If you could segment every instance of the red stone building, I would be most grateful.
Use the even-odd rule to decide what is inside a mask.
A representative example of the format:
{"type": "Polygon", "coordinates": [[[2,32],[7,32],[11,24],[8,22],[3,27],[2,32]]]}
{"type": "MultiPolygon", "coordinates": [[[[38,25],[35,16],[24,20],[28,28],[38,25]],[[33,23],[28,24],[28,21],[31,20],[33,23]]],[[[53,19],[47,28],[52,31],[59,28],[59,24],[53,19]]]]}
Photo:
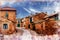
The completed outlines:
{"type": "Polygon", "coordinates": [[[10,34],[14,32],[15,32],[16,26],[16,9],[9,7],[2,7],[4,8],[0,8],[0,33],[5,34],[10,34]]]}
{"type": "MultiPolygon", "coordinates": [[[[27,29],[30,28],[30,29],[34,29],[32,28],[32,24],[34,25],[33,23],[36,23],[37,24],[38,23],[39,24],[38,22],[43,19],[44,17],[48,15],[46,13],[43,13],[43,12],[42,13],[36,13],[35,15],[29,16],[22,19],[22,23],[21,24],[23,25],[23,27],[25,27],[27,29]],[[33,23],[32,22],[33,22],[33,23]],[[22,23],[23,23],[23,24],[22,23]]],[[[37,25],[38,26],[38,25],[37,25]]],[[[36,27],[36,26],[35,26],[36,27]]]]}
{"type": "MultiPolygon", "coordinates": [[[[22,19],[23,20],[23,24],[24,26],[23,27],[25,27],[26,29],[31,29],[37,32],[37,33],[41,33],[42,34],[44,33],[46,34],[47,31],[46,31],[46,28],[49,28],[48,24],[50,24],[50,26],[53,24],[54,26],[55,20],[58,20],[58,14],[54,14],[49,16],[45,13],[42,12],[41,13],[36,13],[35,15],[29,16],[22,19]],[[48,26],[46,27],[46,25],[48,26]],[[49,23],[48,22],[49,21],[49,23]],[[47,23],[47,24],[46,24],[47,23]],[[43,31],[43,32],[42,32],[43,31]]],[[[48,34],[53,34],[48,32],[48,34]]],[[[51,27],[52,29],[54,29],[51,27]]]]}

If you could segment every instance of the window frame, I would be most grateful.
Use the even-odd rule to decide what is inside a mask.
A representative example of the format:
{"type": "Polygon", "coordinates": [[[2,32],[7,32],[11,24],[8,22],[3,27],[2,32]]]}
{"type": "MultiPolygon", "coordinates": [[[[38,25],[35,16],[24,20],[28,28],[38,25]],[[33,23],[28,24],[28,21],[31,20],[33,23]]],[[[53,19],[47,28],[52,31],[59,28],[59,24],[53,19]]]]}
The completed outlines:
{"type": "Polygon", "coordinates": [[[3,23],[3,29],[8,29],[8,24],[4,24],[3,23]],[[4,26],[5,25],[5,28],[4,26]]]}

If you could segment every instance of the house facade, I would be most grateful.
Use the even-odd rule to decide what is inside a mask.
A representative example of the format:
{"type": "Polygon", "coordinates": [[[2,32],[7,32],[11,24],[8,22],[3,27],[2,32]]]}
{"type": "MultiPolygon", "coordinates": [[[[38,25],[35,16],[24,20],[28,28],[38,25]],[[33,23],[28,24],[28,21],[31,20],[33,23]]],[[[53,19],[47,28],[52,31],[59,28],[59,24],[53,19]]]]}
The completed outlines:
{"type": "MultiPolygon", "coordinates": [[[[42,12],[43,13],[37,13],[34,15],[29,16],[22,19],[19,21],[23,21],[21,22],[20,23],[20,27],[25,27],[27,29],[31,29],[35,28],[41,24],[38,22],[43,19],[47,14],[42,12]],[[34,25],[36,24],[36,26],[35,27],[31,27],[34,25]],[[42,17],[41,18],[41,16],[42,16],[42,17]],[[32,22],[33,22],[33,23],[32,24],[32,22]],[[37,24],[38,24],[38,25],[37,26],[37,24]]],[[[39,28],[40,27],[38,27],[38,28],[39,28]]]]}
{"type": "MultiPolygon", "coordinates": [[[[25,27],[26,29],[30,29],[36,31],[37,33],[41,33],[42,34],[45,33],[46,34],[46,32],[47,32],[47,34],[53,34],[53,32],[50,31],[50,32],[47,32],[46,28],[49,28],[48,24],[51,25],[54,24],[56,22],[56,20],[58,20],[58,14],[48,15],[45,13],[42,12],[41,13],[36,13],[35,15],[29,16],[22,19],[22,23],[19,24],[22,25],[22,27],[25,27]],[[49,23],[48,23],[49,20],[49,23]],[[47,23],[47,24],[46,24],[47,23]]],[[[54,28],[50,27],[55,30],[54,28]]],[[[21,26],[20,26],[21,27],[21,26]]]]}
{"type": "Polygon", "coordinates": [[[15,32],[16,28],[16,9],[9,7],[2,7],[4,8],[0,8],[0,33],[5,34],[10,34],[14,32],[15,32]]]}

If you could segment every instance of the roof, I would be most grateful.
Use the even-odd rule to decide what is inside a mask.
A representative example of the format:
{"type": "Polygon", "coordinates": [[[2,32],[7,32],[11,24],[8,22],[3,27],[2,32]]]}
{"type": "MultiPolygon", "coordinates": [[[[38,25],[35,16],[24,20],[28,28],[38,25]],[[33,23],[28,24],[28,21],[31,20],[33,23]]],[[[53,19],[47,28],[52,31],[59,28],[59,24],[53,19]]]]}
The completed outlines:
{"type": "Polygon", "coordinates": [[[58,15],[58,13],[54,14],[44,17],[47,18],[52,17],[58,15]]]}
{"type": "Polygon", "coordinates": [[[2,7],[4,8],[0,8],[0,11],[4,11],[8,10],[9,11],[16,11],[16,9],[11,7],[2,7]]]}

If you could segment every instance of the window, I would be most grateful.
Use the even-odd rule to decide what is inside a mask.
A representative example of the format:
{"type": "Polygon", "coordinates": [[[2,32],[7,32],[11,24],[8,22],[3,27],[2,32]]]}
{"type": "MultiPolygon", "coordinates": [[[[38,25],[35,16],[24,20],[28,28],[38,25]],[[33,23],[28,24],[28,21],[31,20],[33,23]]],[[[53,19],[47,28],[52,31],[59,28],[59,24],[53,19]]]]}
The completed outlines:
{"type": "Polygon", "coordinates": [[[17,28],[18,27],[20,27],[20,20],[18,20],[17,28]]]}
{"type": "Polygon", "coordinates": [[[8,11],[6,11],[6,13],[5,17],[8,18],[8,11]]]}
{"type": "Polygon", "coordinates": [[[30,22],[32,22],[32,17],[30,17],[30,22]]]}
{"type": "Polygon", "coordinates": [[[17,27],[20,27],[20,24],[18,22],[17,27]]]}
{"type": "Polygon", "coordinates": [[[28,28],[30,28],[30,24],[29,23],[28,28]]]}
{"type": "Polygon", "coordinates": [[[7,24],[3,24],[3,29],[8,29],[8,25],[7,24]]]}

